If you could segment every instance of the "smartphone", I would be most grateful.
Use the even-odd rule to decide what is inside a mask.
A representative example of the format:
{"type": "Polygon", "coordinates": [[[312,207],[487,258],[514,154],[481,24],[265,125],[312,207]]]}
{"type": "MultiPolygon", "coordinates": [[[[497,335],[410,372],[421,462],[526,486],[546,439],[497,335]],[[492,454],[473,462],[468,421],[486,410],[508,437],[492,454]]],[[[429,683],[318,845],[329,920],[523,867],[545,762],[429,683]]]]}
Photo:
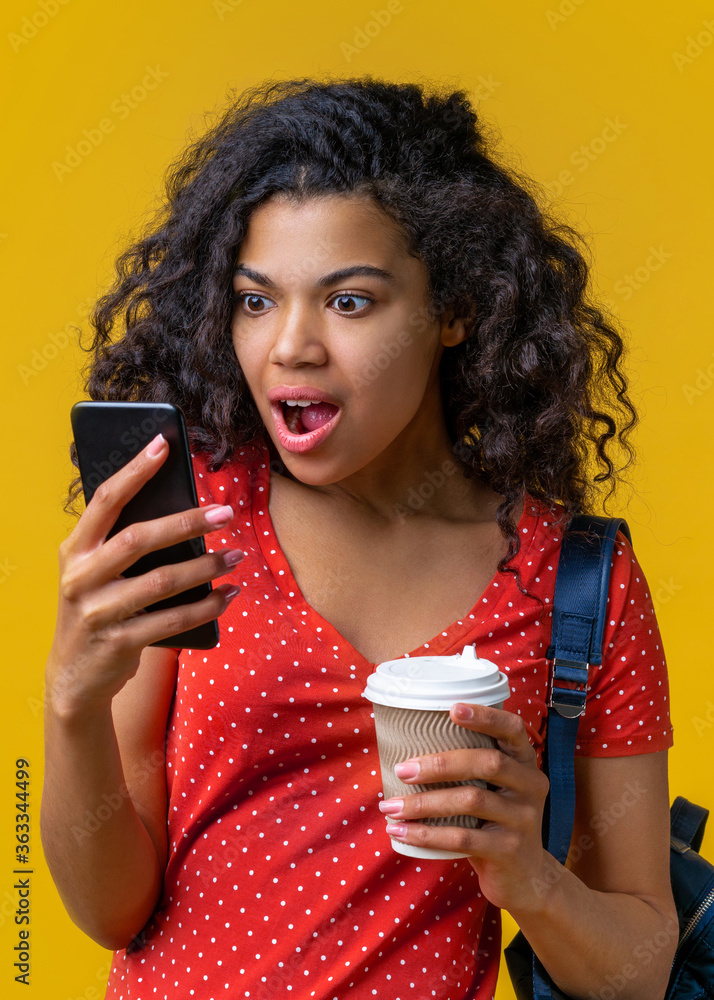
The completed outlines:
{"type": "MultiPolygon", "coordinates": [[[[198,502],[184,415],[179,407],[165,403],[79,401],[72,407],[70,416],[85,501],[88,505],[98,486],[125,465],[160,432],[169,443],[169,454],[157,471],[125,505],[107,537],[111,537],[129,524],[153,519],[198,506],[198,502]]],[[[124,577],[140,575],[158,566],[177,563],[206,553],[203,535],[145,554],[123,572],[124,577]]],[[[161,647],[207,649],[215,647],[219,640],[218,621],[214,620],[149,644],[161,647]]],[[[212,588],[210,581],[146,606],[146,611],[160,610],[197,601],[208,595],[212,588]]]]}

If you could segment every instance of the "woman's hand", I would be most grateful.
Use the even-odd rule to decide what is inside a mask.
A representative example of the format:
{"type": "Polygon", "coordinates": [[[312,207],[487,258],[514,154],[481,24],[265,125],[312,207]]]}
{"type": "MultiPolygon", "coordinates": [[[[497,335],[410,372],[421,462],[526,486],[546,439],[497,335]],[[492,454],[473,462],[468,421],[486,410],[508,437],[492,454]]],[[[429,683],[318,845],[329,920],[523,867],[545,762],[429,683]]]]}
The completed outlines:
{"type": "Polygon", "coordinates": [[[451,708],[451,719],[459,725],[495,737],[498,748],[458,749],[411,758],[395,767],[395,774],[406,784],[482,779],[497,788],[493,790],[469,785],[405,795],[403,799],[391,799],[380,802],[379,809],[390,817],[389,834],[394,837],[397,831],[390,821],[398,819],[405,833],[395,838],[411,845],[466,853],[478,876],[482,894],[495,906],[508,910],[537,910],[542,904],[542,893],[536,892],[546,871],[556,862],[542,846],[542,815],[550,782],[537,765],[537,758],[521,717],[508,711],[480,705],[466,705],[459,703],[451,708]],[[473,815],[484,821],[478,829],[426,825],[418,822],[422,817],[445,816],[473,815]]]}
{"type": "Polygon", "coordinates": [[[106,538],[125,505],[163,464],[170,448],[160,435],[98,487],[75,527],[59,548],[59,595],[56,628],[47,664],[47,701],[63,715],[107,703],[137,671],[143,647],[218,617],[240,588],[227,585],[214,589],[204,599],[172,608],[147,612],[143,610],[149,605],[231,572],[244,554],[239,550],[227,551],[208,553],[176,564],[161,566],[137,576],[126,578],[121,574],[145,554],[207,533],[230,522],[234,515],[232,509],[216,504],[128,525],[110,538],[106,538]]]}

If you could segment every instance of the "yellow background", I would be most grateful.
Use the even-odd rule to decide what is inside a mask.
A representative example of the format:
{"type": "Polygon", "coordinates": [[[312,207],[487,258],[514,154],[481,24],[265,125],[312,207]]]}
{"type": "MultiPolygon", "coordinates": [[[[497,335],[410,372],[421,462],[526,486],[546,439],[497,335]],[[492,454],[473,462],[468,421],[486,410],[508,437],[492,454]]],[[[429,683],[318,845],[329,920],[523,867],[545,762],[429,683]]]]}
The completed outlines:
{"type": "MultiPolygon", "coordinates": [[[[3,996],[65,1000],[102,998],[110,956],[69,922],[42,861],[38,819],[41,786],[43,669],[55,625],[58,544],[74,523],[61,511],[65,487],[73,471],[68,458],[70,406],[83,395],[76,371],[85,360],[71,325],[87,330],[85,312],[111,280],[115,255],[160,195],[163,170],[180,153],[190,129],[201,129],[204,111],[223,104],[229,84],[241,89],[268,78],[371,74],[397,80],[432,79],[471,91],[482,114],[503,136],[502,149],[516,164],[550,188],[567,171],[557,204],[589,239],[595,262],[594,278],[628,332],[633,395],[643,416],[634,441],[640,456],[628,490],[608,508],[628,519],[637,554],[650,584],[669,662],[675,745],[671,755],[671,792],[714,806],[710,763],[714,749],[714,692],[711,647],[713,362],[712,307],[711,93],[714,80],[714,5],[693,0],[657,5],[617,0],[515,0],[509,4],[392,0],[391,23],[377,27],[371,11],[386,9],[384,1],[352,3],[241,0],[105,4],[54,0],[15,0],[4,7],[0,40],[4,103],[0,248],[3,297],[2,427],[5,446],[0,575],[4,654],[0,770],[5,806],[0,824],[0,979],[3,996]],[[33,776],[33,860],[32,985],[24,988],[13,981],[15,927],[12,921],[14,759],[29,757],[33,776]],[[55,166],[108,116],[114,129],[59,178],[55,166]],[[122,95],[141,85],[150,66],[160,81],[129,109],[122,95]],[[611,141],[599,141],[608,119],[618,125],[611,141]],[[582,160],[583,144],[594,158],[582,160]]],[[[497,1000],[514,996],[503,965],[497,1000]]],[[[504,916],[504,941],[516,927],[504,916]]],[[[713,855],[711,831],[703,846],[713,855]]]]}

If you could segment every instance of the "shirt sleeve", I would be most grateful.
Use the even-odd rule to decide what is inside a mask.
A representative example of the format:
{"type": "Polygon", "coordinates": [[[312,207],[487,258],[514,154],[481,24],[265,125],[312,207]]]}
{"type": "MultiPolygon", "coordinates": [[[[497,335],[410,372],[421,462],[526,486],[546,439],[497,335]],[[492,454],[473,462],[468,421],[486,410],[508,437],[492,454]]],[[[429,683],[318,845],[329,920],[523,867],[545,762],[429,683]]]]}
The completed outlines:
{"type": "Polygon", "coordinates": [[[614,543],[603,645],[603,663],[590,667],[586,708],[579,722],[575,755],[591,757],[626,756],[663,750],[673,746],[673,730],[670,719],[669,688],[666,659],[647,580],[629,542],[622,532],[618,532],[614,543]]]}

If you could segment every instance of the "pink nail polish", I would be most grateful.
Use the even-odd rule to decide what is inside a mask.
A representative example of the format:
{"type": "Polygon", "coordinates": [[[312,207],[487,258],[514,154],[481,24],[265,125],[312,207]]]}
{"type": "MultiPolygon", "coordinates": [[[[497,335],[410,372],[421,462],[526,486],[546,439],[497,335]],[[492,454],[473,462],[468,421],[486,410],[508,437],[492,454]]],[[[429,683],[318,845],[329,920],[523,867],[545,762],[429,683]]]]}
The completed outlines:
{"type": "Polygon", "coordinates": [[[233,512],[232,508],[229,504],[209,510],[205,515],[205,519],[209,523],[216,526],[222,526],[228,523],[233,517],[233,512]]]}
{"type": "Polygon", "coordinates": [[[407,824],[399,824],[389,823],[387,826],[387,833],[391,836],[397,838],[403,838],[407,833],[407,824]]]}
{"type": "Polygon", "coordinates": [[[394,769],[396,776],[402,779],[410,779],[415,778],[418,774],[421,766],[415,762],[405,762],[395,765],[394,769]]]}
{"type": "Polygon", "coordinates": [[[165,437],[159,432],[152,440],[147,447],[146,453],[153,458],[160,453],[165,443],[165,437]]]}
{"type": "Polygon", "coordinates": [[[241,550],[230,550],[224,553],[224,561],[227,567],[233,567],[244,558],[244,552],[241,550]]]}
{"type": "Polygon", "coordinates": [[[395,815],[401,812],[404,806],[404,799],[390,799],[390,800],[379,802],[379,810],[384,814],[391,815],[395,815]]]}

